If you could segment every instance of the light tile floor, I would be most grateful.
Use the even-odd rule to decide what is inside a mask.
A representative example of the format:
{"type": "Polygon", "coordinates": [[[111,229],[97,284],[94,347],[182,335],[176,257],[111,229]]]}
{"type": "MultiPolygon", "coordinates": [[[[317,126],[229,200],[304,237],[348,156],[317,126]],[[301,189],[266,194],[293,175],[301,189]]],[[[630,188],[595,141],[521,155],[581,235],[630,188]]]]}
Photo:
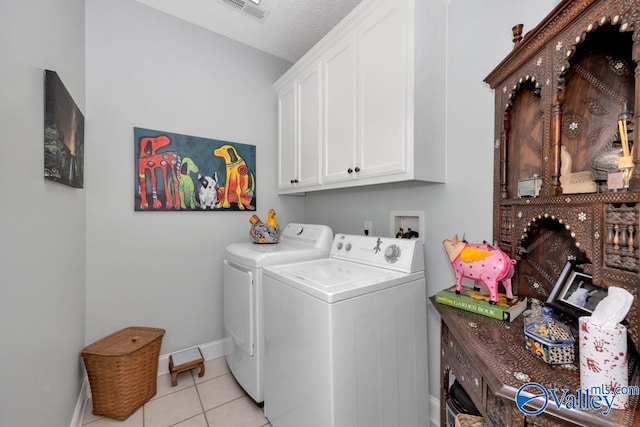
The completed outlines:
{"type": "Polygon", "coordinates": [[[156,396],[133,414],[126,420],[121,422],[110,418],[92,415],[92,402],[90,401],[84,414],[83,427],[109,427],[113,426],[130,427],[259,427],[270,425],[263,412],[238,384],[230,372],[224,357],[205,362],[205,376],[198,378],[199,369],[195,369],[178,375],[178,386],[171,387],[170,374],[159,376],[156,396]]]}

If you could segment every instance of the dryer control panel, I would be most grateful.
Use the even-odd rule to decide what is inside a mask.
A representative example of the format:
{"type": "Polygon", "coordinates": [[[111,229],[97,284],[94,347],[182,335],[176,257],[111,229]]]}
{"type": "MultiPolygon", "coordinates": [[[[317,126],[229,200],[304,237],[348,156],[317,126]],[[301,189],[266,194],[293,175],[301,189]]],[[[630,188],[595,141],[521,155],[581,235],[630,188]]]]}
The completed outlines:
{"type": "Polygon", "coordinates": [[[337,233],[334,238],[330,253],[330,257],[394,270],[409,273],[424,271],[423,241],[419,239],[399,239],[388,237],[383,237],[352,235],[337,233]]]}
{"type": "Polygon", "coordinates": [[[281,239],[288,241],[296,241],[308,244],[314,247],[322,247],[326,248],[333,236],[331,228],[325,225],[293,223],[288,223],[282,231],[281,239]]]}

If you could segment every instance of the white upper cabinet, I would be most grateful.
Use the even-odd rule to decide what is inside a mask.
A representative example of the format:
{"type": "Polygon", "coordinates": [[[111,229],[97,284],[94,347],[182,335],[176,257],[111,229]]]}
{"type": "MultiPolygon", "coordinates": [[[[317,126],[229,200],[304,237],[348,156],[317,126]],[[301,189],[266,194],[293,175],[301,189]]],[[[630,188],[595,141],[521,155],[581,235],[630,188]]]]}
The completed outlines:
{"type": "Polygon", "coordinates": [[[320,181],[321,149],[321,111],[322,101],[320,71],[319,66],[315,64],[302,72],[278,93],[279,111],[279,142],[278,151],[279,155],[278,188],[280,192],[295,192],[299,189],[307,189],[319,186],[320,181]]]}
{"type": "Polygon", "coordinates": [[[353,177],[353,170],[357,165],[357,159],[356,140],[357,136],[356,113],[356,60],[355,35],[348,35],[338,43],[330,47],[322,59],[324,84],[324,122],[323,159],[332,159],[323,161],[323,171],[322,178],[325,183],[340,181],[353,177]],[[347,173],[351,169],[351,176],[347,173]]]}
{"type": "MultiPolygon", "coordinates": [[[[358,178],[395,174],[404,174],[408,172],[407,163],[408,97],[407,86],[408,46],[406,22],[407,18],[406,1],[392,1],[384,4],[360,24],[357,29],[357,85],[358,91],[357,106],[358,110],[357,135],[358,154],[356,167],[360,169],[358,178]]],[[[407,174],[406,179],[413,178],[407,174]]]]}
{"type": "Polygon", "coordinates": [[[446,0],[365,0],[275,83],[279,99],[280,170],[279,191],[281,194],[410,180],[444,182],[445,176],[445,42],[446,0]],[[294,106],[285,108],[293,90],[294,106]],[[282,151],[291,146],[297,151],[297,155],[282,151]],[[314,82],[305,84],[312,73],[314,82]],[[307,185],[301,185],[304,176],[307,185]]]}
{"type": "Polygon", "coordinates": [[[293,187],[294,181],[297,177],[297,166],[296,157],[297,147],[296,122],[297,118],[296,109],[296,82],[294,81],[282,89],[278,94],[278,129],[279,133],[278,138],[278,189],[281,190],[293,187]]]}

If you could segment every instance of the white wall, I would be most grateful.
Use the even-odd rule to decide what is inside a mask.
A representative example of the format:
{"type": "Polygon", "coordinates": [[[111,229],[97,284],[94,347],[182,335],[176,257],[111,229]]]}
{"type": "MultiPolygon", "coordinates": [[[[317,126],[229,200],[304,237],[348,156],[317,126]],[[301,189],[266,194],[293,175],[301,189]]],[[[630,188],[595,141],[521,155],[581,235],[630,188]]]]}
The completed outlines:
{"type": "MultiPolygon", "coordinates": [[[[525,23],[525,31],[530,30],[557,4],[558,0],[531,1],[527,0],[451,0],[448,5],[446,110],[447,184],[395,184],[356,189],[328,191],[308,194],[305,199],[305,220],[309,222],[324,222],[331,226],[335,232],[362,233],[363,220],[373,220],[373,234],[388,236],[390,210],[421,210],[425,212],[425,262],[428,296],[454,283],[453,273],[441,243],[443,239],[452,237],[455,233],[464,234],[469,241],[492,240],[492,197],[494,141],[494,93],[482,80],[513,49],[511,27],[517,23],[525,23]]],[[[440,320],[434,308],[429,304],[430,393],[436,399],[439,395],[439,358],[440,320]]]]}
{"type": "Polygon", "coordinates": [[[132,0],[87,0],[87,132],[91,141],[86,150],[87,225],[87,343],[129,325],[145,325],[167,329],[161,352],[165,354],[184,348],[224,338],[222,307],[222,263],[224,247],[231,242],[248,241],[250,212],[134,212],[134,126],[202,137],[256,145],[258,215],[265,218],[268,208],[276,208],[280,224],[302,220],[303,198],[278,198],[276,191],[277,104],[272,84],[291,64],[150,8],[132,0]]]}
{"type": "Polygon", "coordinates": [[[0,338],[0,426],[69,426],[81,384],[80,351],[84,343],[85,303],[85,189],[77,189],[44,179],[43,129],[44,125],[44,68],[56,71],[81,111],[85,112],[84,0],[0,1],[0,82],[0,122],[2,155],[0,159],[0,182],[3,186],[0,201],[0,338]]]}
{"type": "MultiPolygon", "coordinates": [[[[511,25],[522,21],[529,30],[556,4],[558,0],[451,0],[449,4],[447,110],[448,184],[398,184],[314,193],[305,198],[276,196],[276,101],[270,85],[289,67],[287,63],[148,8],[132,0],[58,0],[0,2],[0,76],[5,83],[0,102],[0,128],[3,132],[0,180],[5,184],[0,216],[0,318],[3,354],[0,358],[0,425],[68,426],[80,386],[80,349],[87,343],[127,325],[142,324],[167,328],[162,353],[223,338],[220,265],[224,246],[230,242],[247,239],[249,213],[150,213],[133,211],[134,184],[133,127],[138,126],[257,145],[259,214],[263,216],[269,207],[278,209],[280,222],[301,221],[325,223],[342,232],[361,233],[364,219],[374,220],[373,234],[388,235],[390,210],[425,210],[427,291],[430,295],[452,283],[453,276],[441,246],[441,239],[464,232],[469,240],[490,239],[492,214],[493,92],[481,81],[511,49],[511,25]],[[43,180],[43,69],[56,69],[86,117],[84,191],[43,180]],[[84,14],[86,6],[86,108],[85,101],[84,14]],[[85,329],[85,265],[86,269],[86,334],[85,329]]],[[[430,309],[429,328],[431,395],[438,394],[439,318],[430,309]]]]}

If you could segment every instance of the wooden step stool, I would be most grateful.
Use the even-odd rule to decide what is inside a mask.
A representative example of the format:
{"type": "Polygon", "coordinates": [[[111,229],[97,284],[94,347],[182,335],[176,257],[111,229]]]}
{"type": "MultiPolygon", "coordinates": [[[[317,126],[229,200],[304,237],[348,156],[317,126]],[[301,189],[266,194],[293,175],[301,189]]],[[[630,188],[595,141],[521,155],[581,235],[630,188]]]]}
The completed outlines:
{"type": "Polygon", "coordinates": [[[199,347],[194,348],[175,353],[169,356],[169,369],[171,376],[171,382],[172,386],[177,386],[177,375],[182,372],[190,370],[196,367],[199,367],[199,377],[203,377],[205,373],[204,359],[199,347]]]}

